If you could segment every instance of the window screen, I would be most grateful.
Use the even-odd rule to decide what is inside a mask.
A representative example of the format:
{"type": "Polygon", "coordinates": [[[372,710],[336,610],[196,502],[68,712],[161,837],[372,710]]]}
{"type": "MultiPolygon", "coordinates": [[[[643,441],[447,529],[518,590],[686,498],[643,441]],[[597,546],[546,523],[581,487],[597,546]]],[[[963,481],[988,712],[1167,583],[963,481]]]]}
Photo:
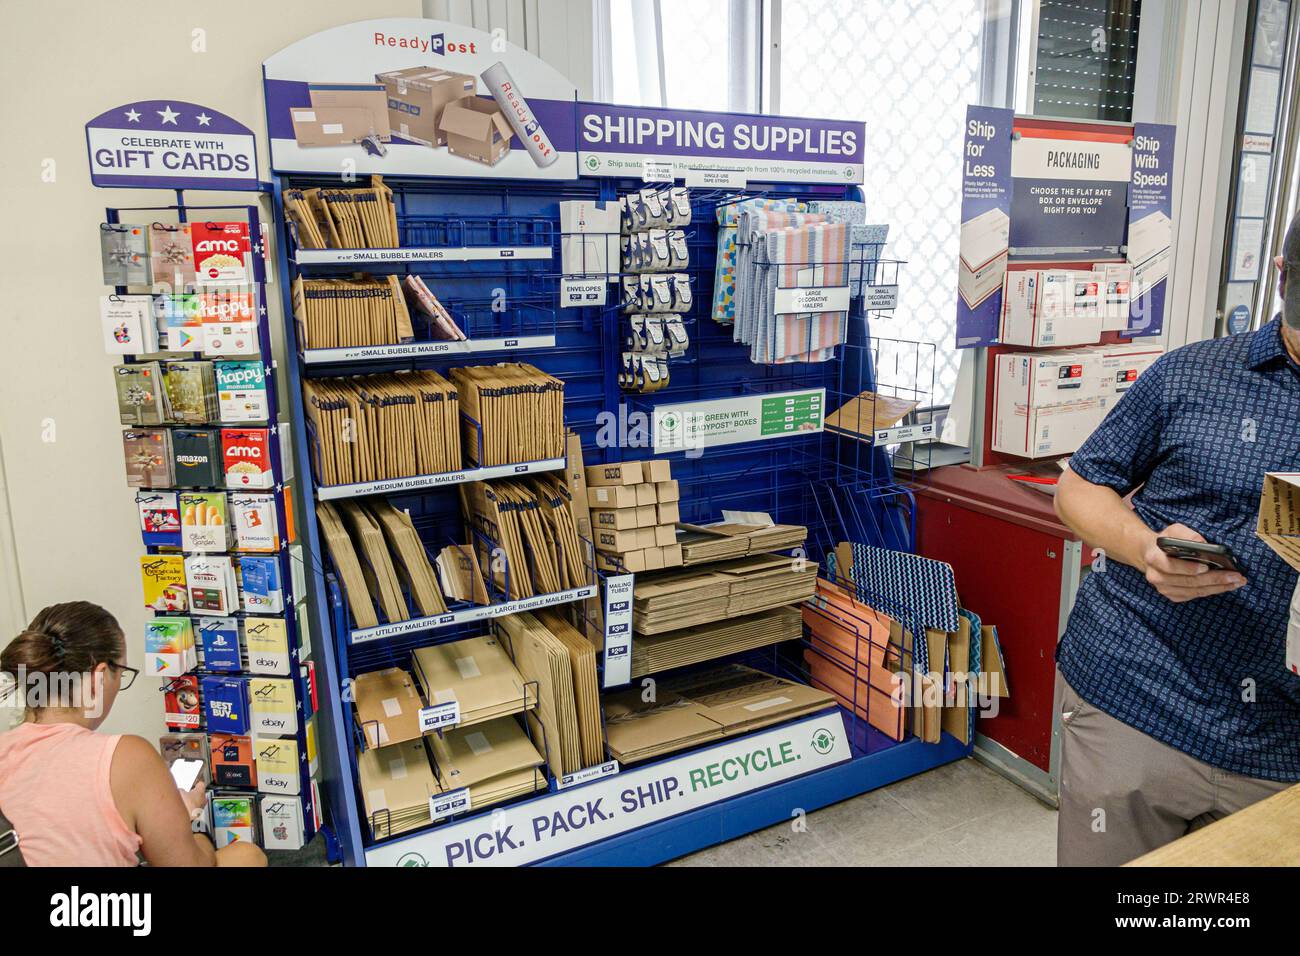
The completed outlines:
{"type": "Polygon", "coordinates": [[[1141,0],[1042,0],[1039,13],[1033,111],[1034,115],[1127,122],[1131,119],[1141,0]]]}

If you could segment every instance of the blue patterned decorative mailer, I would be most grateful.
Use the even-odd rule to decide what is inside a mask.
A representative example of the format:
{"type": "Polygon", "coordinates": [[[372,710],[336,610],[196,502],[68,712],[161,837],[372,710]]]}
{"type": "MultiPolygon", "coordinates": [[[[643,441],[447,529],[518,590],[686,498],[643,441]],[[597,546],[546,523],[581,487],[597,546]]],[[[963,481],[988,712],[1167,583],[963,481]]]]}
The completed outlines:
{"type": "Polygon", "coordinates": [[[866,220],[866,206],[863,202],[847,200],[813,200],[808,203],[808,211],[824,215],[829,222],[853,225],[865,224],[866,220]]]}
{"type": "MultiPolygon", "coordinates": [[[[944,562],[897,550],[854,543],[852,547],[853,560],[852,579],[861,600],[894,618],[915,634],[931,628],[950,633],[960,628],[959,610],[953,568],[944,562]]],[[[928,649],[924,640],[917,640],[915,668],[929,672],[928,649]]]]}

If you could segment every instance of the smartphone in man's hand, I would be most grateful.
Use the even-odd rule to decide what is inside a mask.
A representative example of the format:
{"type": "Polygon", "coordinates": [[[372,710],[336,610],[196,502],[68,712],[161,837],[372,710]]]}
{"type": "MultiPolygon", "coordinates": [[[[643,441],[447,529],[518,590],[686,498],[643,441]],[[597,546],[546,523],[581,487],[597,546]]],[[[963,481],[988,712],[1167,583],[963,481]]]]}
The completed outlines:
{"type": "Polygon", "coordinates": [[[1161,536],[1157,538],[1157,546],[1166,554],[1172,557],[1202,564],[1208,567],[1225,571],[1240,572],[1230,549],[1225,545],[1193,540],[1161,536]]]}

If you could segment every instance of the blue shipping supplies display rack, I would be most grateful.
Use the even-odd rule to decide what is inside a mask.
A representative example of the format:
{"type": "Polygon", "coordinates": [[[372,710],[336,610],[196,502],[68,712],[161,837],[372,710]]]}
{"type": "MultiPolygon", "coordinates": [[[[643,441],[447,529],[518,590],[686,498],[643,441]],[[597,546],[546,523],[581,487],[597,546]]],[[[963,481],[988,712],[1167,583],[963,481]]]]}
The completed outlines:
{"type": "MultiPolygon", "coordinates": [[[[580,453],[586,465],[659,457],[670,458],[684,523],[716,522],[725,512],[756,512],[809,529],[804,554],[833,581],[836,545],[845,541],[910,550],[914,540],[912,496],[894,480],[885,447],[925,435],[914,414],[933,397],[933,347],[870,337],[870,317],[896,303],[900,264],[883,259],[884,227],[858,226],[857,241],[802,271],[779,251],[758,267],[784,316],[847,310],[847,334],[831,342],[784,343],[823,360],[781,362],[737,341],[723,295],[714,302],[718,270],[757,251],[729,246],[730,211],[752,199],[826,209],[828,219],[862,195],[862,124],[777,117],[638,109],[577,102],[573,84],[523,50],[472,29],[430,20],[376,20],[337,27],[293,44],[264,61],[292,423],[303,488],[303,537],[312,610],[320,635],[320,725],[326,811],[349,863],[379,865],[654,863],[766,826],[963,756],[970,748],[949,735],[927,744],[901,728],[896,740],[868,721],[870,676],[853,659],[832,661],[848,682],[849,705],[627,767],[609,759],[576,774],[546,776],[537,794],[480,808],[433,800],[426,825],[401,833],[389,809],[368,816],[358,763],[375,742],[357,718],[350,693],[357,677],[395,666],[414,674],[418,649],[484,633],[493,621],[547,604],[577,612],[574,621],[605,644],[600,676],[605,691],[629,684],[625,622],[637,571],[598,556],[589,537],[582,541],[586,580],[575,587],[513,600],[508,574],[486,573],[487,593],[402,620],[358,621],[315,512],[320,503],[386,502],[405,515],[432,560],[449,548],[473,552],[484,568],[499,552],[494,528],[464,526],[459,492],[471,482],[533,474],[562,474],[580,453]],[[563,382],[564,455],[481,466],[483,428],[465,418],[466,456],[450,471],[324,484],[322,437],[313,431],[303,392],[323,380],[387,372],[489,365],[524,361],[563,382]],[[596,218],[630,194],[675,188],[681,231],[669,279],[649,287],[677,304],[664,328],[680,336],[662,364],[646,358],[647,328],[636,329],[623,306],[628,280],[619,228],[571,220],[578,203],[596,218]],[[314,280],[357,276],[379,288],[419,276],[459,334],[428,320],[390,341],[318,345],[304,336],[303,307],[314,280]],[[315,212],[332,194],[357,206],[358,235],[387,234],[395,241],[358,249],[315,212]],[[842,265],[849,282],[826,289],[821,270],[842,265]],[[827,429],[827,411],[854,409],[827,429]],[[703,429],[710,412],[728,427],[703,429]],[[884,414],[903,403],[914,418],[884,414]],[[391,219],[374,216],[390,196],[391,219]]],[[[741,657],[758,669],[807,683],[807,637],[741,657]]],[[[874,645],[880,621],[821,606],[843,632],[874,645]]],[[[438,701],[422,700],[428,733],[440,733],[438,701]]],[[[920,634],[904,607],[890,613],[920,634]]],[[[837,583],[871,603],[844,575],[837,583]]]]}

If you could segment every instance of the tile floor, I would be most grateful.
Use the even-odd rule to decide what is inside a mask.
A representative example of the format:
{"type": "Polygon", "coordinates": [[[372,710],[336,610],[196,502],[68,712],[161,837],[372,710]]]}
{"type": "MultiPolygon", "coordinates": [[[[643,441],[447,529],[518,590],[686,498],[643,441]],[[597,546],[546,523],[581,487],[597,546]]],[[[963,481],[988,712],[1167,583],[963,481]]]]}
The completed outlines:
{"type": "Polygon", "coordinates": [[[797,832],[787,822],[673,861],[669,866],[1055,866],[1056,849],[1056,812],[974,759],[970,757],[808,814],[805,832],[797,832]]]}

